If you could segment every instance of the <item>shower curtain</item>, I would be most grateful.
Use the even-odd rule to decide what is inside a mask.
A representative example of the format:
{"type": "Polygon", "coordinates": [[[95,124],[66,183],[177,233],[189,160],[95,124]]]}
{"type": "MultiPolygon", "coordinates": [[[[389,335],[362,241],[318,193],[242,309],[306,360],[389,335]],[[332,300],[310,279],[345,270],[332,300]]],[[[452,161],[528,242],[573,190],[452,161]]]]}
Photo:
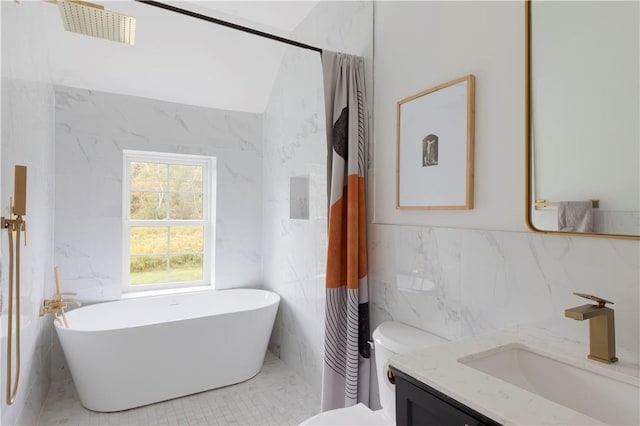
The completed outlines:
{"type": "Polygon", "coordinates": [[[368,115],[365,90],[363,58],[323,50],[322,57],[327,125],[328,158],[327,167],[329,203],[328,226],[328,247],[326,273],[325,348],[323,370],[322,411],[354,405],[360,401],[368,406],[370,361],[365,196],[365,176],[368,154],[368,115]]]}

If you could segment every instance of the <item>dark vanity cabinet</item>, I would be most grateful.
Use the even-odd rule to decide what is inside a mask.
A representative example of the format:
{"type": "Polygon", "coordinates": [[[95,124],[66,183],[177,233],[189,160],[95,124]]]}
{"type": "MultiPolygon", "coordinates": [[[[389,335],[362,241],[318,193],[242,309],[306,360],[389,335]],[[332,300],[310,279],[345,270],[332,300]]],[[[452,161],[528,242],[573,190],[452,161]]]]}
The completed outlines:
{"type": "Polygon", "coordinates": [[[395,368],[391,368],[395,379],[396,407],[396,426],[465,426],[496,425],[500,424],[421,382],[395,368]]]}

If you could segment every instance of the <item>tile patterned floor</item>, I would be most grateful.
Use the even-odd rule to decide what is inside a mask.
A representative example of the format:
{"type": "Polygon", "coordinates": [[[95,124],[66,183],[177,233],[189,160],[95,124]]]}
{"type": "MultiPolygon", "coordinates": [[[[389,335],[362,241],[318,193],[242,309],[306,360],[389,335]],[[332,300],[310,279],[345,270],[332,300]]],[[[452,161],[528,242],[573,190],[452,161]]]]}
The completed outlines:
{"type": "Polygon", "coordinates": [[[262,371],[255,377],[243,383],[116,413],[98,413],[85,409],[79,402],[74,385],[70,379],[52,383],[40,415],[39,425],[190,425],[295,425],[319,411],[320,402],[317,393],[281,361],[268,352],[262,371]]]}

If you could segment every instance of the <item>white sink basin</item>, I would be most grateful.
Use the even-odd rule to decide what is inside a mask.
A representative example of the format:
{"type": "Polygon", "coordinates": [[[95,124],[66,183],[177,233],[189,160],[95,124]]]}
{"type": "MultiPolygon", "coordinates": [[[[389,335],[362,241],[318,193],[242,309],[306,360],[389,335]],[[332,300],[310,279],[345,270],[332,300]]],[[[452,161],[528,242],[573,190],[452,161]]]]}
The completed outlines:
{"type": "Polygon", "coordinates": [[[636,385],[628,383],[541,355],[520,344],[512,344],[493,350],[472,355],[459,359],[461,363],[478,370],[605,423],[615,425],[640,425],[640,388],[636,385]]]}

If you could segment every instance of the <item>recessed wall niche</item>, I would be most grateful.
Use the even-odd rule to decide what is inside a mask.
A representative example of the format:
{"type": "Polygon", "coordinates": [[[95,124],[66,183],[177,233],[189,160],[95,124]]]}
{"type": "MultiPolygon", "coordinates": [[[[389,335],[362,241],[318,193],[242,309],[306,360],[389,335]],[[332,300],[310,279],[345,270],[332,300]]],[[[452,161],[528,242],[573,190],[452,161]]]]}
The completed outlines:
{"type": "Polygon", "coordinates": [[[308,165],[306,173],[290,177],[290,219],[315,220],[320,220],[326,218],[326,173],[323,165],[308,165]]]}
{"type": "Polygon", "coordinates": [[[309,176],[292,176],[290,179],[290,219],[300,219],[309,220],[309,176]]]}

